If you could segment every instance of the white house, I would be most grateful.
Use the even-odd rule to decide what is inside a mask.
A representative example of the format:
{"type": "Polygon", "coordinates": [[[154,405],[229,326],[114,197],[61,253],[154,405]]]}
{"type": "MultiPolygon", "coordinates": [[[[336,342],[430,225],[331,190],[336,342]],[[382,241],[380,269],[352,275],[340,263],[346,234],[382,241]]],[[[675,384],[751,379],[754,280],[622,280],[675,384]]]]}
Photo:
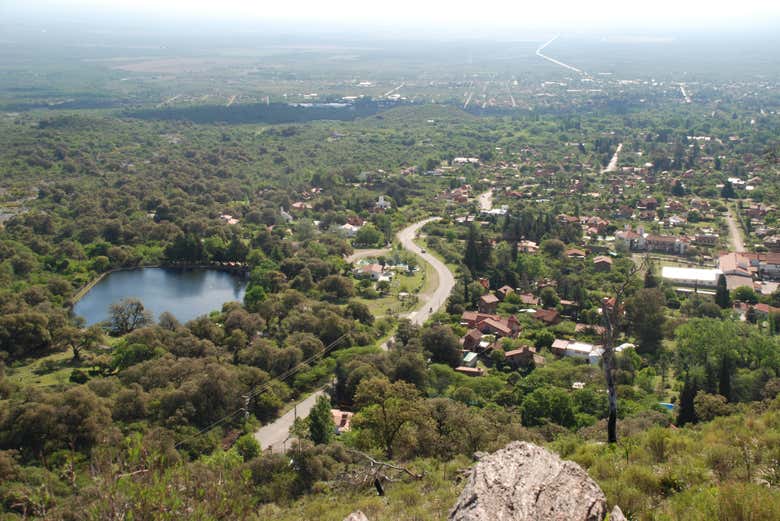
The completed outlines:
{"type": "Polygon", "coordinates": [[[393,204],[389,201],[385,200],[384,196],[380,195],[377,202],[375,204],[376,208],[379,209],[386,210],[391,208],[393,204]]]}
{"type": "Polygon", "coordinates": [[[357,232],[359,231],[361,227],[347,223],[338,227],[339,233],[343,236],[351,238],[356,236],[357,232]]]}

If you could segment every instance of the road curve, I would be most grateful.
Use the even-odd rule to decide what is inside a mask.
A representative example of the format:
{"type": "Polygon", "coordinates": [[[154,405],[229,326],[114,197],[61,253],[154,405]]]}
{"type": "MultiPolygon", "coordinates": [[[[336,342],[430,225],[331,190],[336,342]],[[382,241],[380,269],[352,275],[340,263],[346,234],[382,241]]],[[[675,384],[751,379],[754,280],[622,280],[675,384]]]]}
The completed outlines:
{"type": "Polygon", "coordinates": [[[455,277],[443,262],[429,253],[425,252],[414,242],[414,238],[422,227],[429,223],[441,219],[435,216],[413,224],[398,232],[396,236],[403,248],[415,254],[431,265],[438,274],[438,285],[428,298],[421,298],[419,308],[405,315],[414,323],[421,325],[435,312],[439,311],[445,305],[446,301],[455,285],[455,277]]]}
{"type": "MultiPolygon", "coordinates": [[[[405,250],[410,251],[430,264],[438,274],[438,284],[431,295],[420,295],[420,302],[417,309],[404,315],[415,324],[422,325],[432,314],[444,307],[446,301],[455,285],[455,277],[446,265],[434,256],[422,250],[414,241],[420,229],[427,224],[441,218],[433,217],[415,223],[403,229],[396,234],[397,239],[405,250]]],[[[318,397],[323,394],[324,390],[318,390],[298,404],[292,409],[271,423],[264,426],[255,432],[254,436],[263,449],[277,453],[286,451],[286,444],[290,437],[289,431],[297,417],[306,418],[314,406],[318,397]]],[[[364,250],[358,253],[359,257],[387,253],[383,250],[364,250]]],[[[386,350],[389,342],[385,342],[381,347],[386,350]]]]}

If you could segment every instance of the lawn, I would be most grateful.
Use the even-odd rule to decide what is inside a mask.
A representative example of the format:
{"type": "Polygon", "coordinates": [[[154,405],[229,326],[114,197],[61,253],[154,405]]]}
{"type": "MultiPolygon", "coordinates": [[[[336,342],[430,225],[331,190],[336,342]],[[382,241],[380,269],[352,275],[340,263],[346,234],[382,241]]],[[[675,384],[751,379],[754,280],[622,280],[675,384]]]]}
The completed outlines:
{"type": "Polygon", "coordinates": [[[71,365],[72,352],[68,351],[59,352],[37,359],[31,363],[18,367],[7,368],[7,380],[15,384],[24,385],[33,385],[43,387],[65,386],[70,384],[69,380],[72,370],[78,365],[71,365]]]}
{"type": "Polygon", "coordinates": [[[430,279],[429,271],[433,271],[431,267],[426,263],[420,266],[426,268],[416,271],[413,275],[397,274],[391,282],[389,293],[385,296],[374,299],[359,297],[356,300],[366,305],[374,316],[378,318],[393,314],[401,313],[409,310],[413,307],[401,301],[398,297],[398,292],[405,292],[415,295],[430,279]]]}

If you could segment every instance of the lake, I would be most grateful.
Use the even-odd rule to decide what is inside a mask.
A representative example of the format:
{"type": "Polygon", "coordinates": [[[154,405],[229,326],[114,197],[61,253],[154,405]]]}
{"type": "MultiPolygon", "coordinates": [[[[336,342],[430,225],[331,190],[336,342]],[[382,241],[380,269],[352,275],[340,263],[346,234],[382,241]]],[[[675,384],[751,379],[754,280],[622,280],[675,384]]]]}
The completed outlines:
{"type": "Polygon", "coordinates": [[[142,268],[140,269],[114,272],[107,275],[86,294],[74,307],[74,314],[81,316],[86,320],[88,326],[108,319],[110,305],[122,299],[131,297],[140,299],[156,320],[162,312],[167,311],[171,313],[182,323],[215,310],[220,310],[224,302],[243,300],[247,281],[238,275],[218,270],[204,269],[142,268]]]}

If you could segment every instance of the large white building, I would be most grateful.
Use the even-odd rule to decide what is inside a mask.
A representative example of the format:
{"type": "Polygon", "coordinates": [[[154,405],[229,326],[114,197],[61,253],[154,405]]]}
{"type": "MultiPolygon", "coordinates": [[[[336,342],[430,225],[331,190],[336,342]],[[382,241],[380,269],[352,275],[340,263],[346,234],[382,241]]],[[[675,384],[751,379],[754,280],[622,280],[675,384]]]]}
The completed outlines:
{"type": "Polygon", "coordinates": [[[669,266],[662,267],[662,278],[667,281],[676,285],[701,287],[716,288],[719,276],[723,273],[718,269],[688,268],[669,266]]]}

